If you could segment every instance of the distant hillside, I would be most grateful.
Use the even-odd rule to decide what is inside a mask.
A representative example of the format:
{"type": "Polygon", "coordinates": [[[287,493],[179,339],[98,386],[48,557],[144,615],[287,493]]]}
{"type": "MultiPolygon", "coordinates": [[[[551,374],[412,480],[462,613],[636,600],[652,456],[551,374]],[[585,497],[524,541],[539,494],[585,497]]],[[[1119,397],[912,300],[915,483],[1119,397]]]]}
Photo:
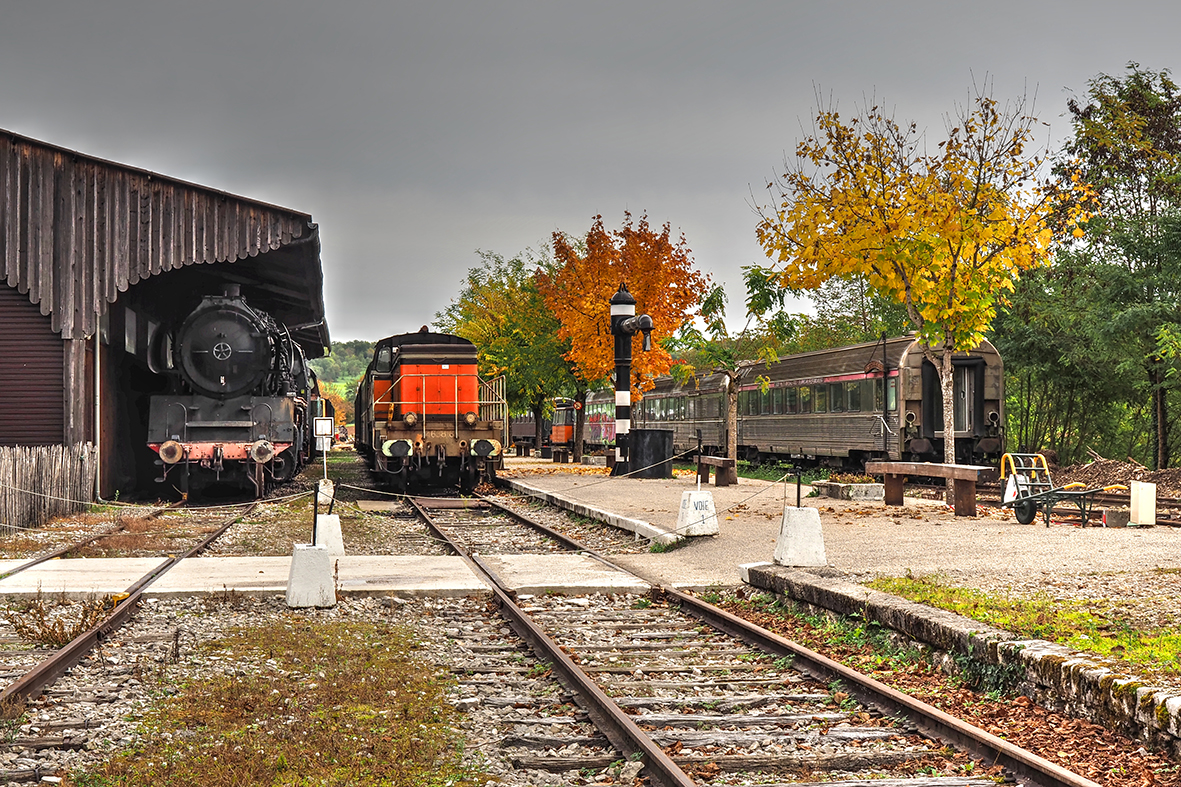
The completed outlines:
{"type": "Polygon", "coordinates": [[[310,361],[310,365],[315,371],[321,383],[332,383],[337,389],[353,390],[372,357],[376,342],[360,340],[334,342],[329,356],[310,361]]]}

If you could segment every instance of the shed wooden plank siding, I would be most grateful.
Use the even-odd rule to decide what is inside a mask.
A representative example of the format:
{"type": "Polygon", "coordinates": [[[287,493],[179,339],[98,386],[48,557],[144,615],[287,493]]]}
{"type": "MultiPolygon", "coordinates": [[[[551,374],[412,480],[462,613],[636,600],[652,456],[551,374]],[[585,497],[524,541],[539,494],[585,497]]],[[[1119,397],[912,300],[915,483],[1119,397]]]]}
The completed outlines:
{"type": "Polygon", "coordinates": [[[63,439],[64,419],[63,344],[50,329],[50,319],[14,289],[0,285],[0,324],[5,327],[0,333],[0,378],[3,382],[6,404],[0,411],[0,446],[60,444],[63,439]]]}
{"type": "Polygon", "coordinates": [[[317,234],[310,216],[58,148],[0,130],[0,278],[49,316],[51,329],[64,340],[92,337],[104,308],[132,285],[157,274],[190,265],[243,260],[317,234]]]}

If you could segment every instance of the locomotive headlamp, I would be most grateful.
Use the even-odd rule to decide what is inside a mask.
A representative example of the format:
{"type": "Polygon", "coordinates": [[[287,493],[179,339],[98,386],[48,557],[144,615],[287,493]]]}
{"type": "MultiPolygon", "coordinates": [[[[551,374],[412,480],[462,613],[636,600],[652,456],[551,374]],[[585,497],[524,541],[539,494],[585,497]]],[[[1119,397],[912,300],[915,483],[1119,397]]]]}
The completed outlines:
{"type": "Polygon", "coordinates": [[[168,440],[160,446],[159,454],[163,462],[170,465],[175,464],[183,459],[185,453],[184,448],[179,442],[172,440],[168,440]]]}
{"type": "Polygon", "coordinates": [[[497,440],[478,439],[472,443],[472,454],[486,458],[498,455],[501,450],[501,445],[497,440]]]}
{"type": "Polygon", "coordinates": [[[987,416],[987,420],[990,425],[995,426],[999,425],[1000,419],[998,412],[994,411],[990,411],[987,416]]]}
{"type": "Polygon", "coordinates": [[[253,461],[260,464],[264,464],[268,462],[274,457],[275,453],[274,446],[267,440],[263,439],[259,439],[252,444],[249,450],[249,455],[253,461]]]}
{"type": "Polygon", "coordinates": [[[464,415],[463,419],[465,424],[469,427],[471,427],[475,425],[478,419],[476,413],[469,411],[464,415]]]}
{"type": "Polygon", "coordinates": [[[403,423],[408,427],[413,427],[417,422],[417,415],[413,412],[409,412],[404,415],[403,419],[403,423]]]}
{"type": "Polygon", "coordinates": [[[408,456],[413,448],[410,440],[387,440],[382,445],[382,453],[389,458],[402,458],[408,456]]]}

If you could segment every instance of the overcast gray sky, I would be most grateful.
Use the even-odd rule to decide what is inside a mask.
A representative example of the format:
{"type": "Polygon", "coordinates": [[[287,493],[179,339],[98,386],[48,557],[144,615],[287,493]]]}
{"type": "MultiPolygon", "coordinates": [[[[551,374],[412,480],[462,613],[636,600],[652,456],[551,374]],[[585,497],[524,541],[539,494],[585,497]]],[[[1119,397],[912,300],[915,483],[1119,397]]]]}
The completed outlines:
{"type": "Polygon", "coordinates": [[[614,228],[628,209],[684,233],[700,269],[727,286],[733,323],[742,319],[741,265],[764,260],[754,237],[751,190],[758,196],[812,116],[817,88],[849,109],[870,94],[939,135],[942,115],[967,98],[973,78],[993,77],[998,99],[1036,91],[1038,113],[1058,141],[1068,132],[1064,101],[1100,72],[1119,73],[1131,59],[1152,70],[1180,66],[1181,4],[1174,2],[579,2],[306,2],[302,0],[74,0],[0,0],[0,127],[63,146],[310,213],[321,227],[329,322],[333,339],[376,338],[417,328],[450,302],[481,248],[509,255],[546,242],[554,230],[583,234],[598,213],[614,228]]]}

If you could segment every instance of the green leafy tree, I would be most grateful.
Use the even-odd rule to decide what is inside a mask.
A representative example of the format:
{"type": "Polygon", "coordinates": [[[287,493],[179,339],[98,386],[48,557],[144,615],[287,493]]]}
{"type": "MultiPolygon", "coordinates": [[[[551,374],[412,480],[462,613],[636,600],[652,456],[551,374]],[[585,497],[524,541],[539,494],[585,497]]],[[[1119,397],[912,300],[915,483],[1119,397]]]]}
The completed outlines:
{"type": "Polygon", "coordinates": [[[1020,280],[1013,297],[998,315],[991,338],[1005,361],[1007,438],[1011,450],[1030,452],[1052,449],[1063,464],[1085,461],[1089,453],[1115,457],[1142,455],[1147,439],[1144,399],[1130,376],[1111,372],[1127,361],[1120,347],[1111,343],[1106,325],[1095,316],[1107,312],[1106,293],[1099,267],[1086,249],[1058,251],[1052,267],[1030,272],[1020,280]]]}
{"type": "Polygon", "coordinates": [[[756,289],[750,290],[752,278],[765,283],[765,279],[749,266],[744,269],[748,283],[747,316],[743,329],[737,333],[730,333],[725,321],[727,297],[721,284],[711,288],[701,302],[700,311],[705,324],[704,332],[694,323],[685,323],[668,347],[679,356],[671,369],[673,376],[683,382],[693,379],[700,374],[720,373],[726,375],[726,456],[737,460],[737,426],[738,396],[737,379],[744,367],[760,359],[768,364],[778,360],[775,345],[776,328],[784,329],[784,324],[770,325],[770,320],[783,316],[784,291],[778,288],[754,285],[756,289]]]}
{"type": "Polygon", "coordinates": [[[435,316],[439,329],[467,338],[476,345],[482,375],[492,377],[504,375],[506,379],[506,398],[511,412],[532,412],[537,426],[536,445],[540,445],[542,420],[552,407],[552,399],[569,391],[576,385],[564,355],[569,345],[558,336],[559,324],[537,289],[537,273],[553,264],[544,253],[527,249],[509,260],[494,251],[476,251],[481,264],[469,270],[463,289],[447,308],[435,316]]]}
{"type": "Polygon", "coordinates": [[[1181,94],[1166,69],[1155,73],[1131,62],[1122,77],[1101,74],[1089,81],[1086,98],[1067,102],[1074,132],[1057,166],[1063,183],[1080,176],[1092,189],[1087,206],[1095,210],[1077,244],[1095,263],[1086,273],[1104,294],[1092,316],[1108,344],[1121,348],[1121,359],[1111,371],[1134,378],[1150,403],[1149,457],[1153,468],[1166,468],[1170,463],[1169,393],[1176,388],[1176,360],[1181,349],[1181,180],[1181,94]]]}

